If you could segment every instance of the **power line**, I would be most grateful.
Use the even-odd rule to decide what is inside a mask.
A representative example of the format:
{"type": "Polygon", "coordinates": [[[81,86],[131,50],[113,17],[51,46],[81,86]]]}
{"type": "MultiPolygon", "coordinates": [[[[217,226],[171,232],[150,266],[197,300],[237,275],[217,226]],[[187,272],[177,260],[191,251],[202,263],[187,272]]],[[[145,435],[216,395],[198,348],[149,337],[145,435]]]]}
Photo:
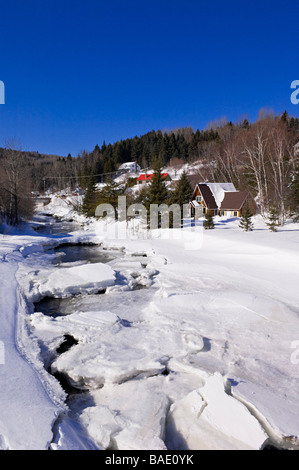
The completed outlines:
{"type": "MultiPolygon", "coordinates": [[[[49,179],[68,179],[66,180],[74,179],[78,180],[82,178],[89,178],[90,176],[91,175],[86,176],[82,175],[78,176],[46,176],[42,178],[43,181],[49,179]]],[[[96,177],[109,175],[114,174],[118,174],[119,172],[120,171],[116,171],[112,172],[99,174],[95,174],[92,176],[96,177]]]]}
{"type": "MultiPolygon", "coordinates": [[[[54,179],[55,180],[67,180],[69,181],[74,180],[78,181],[82,179],[83,178],[88,178],[89,180],[90,175],[86,176],[82,175],[78,176],[44,176],[42,179],[44,186],[44,193],[46,189],[46,180],[54,179]]],[[[119,174],[120,175],[126,172],[118,171],[96,174],[92,175],[95,177],[101,177],[101,179],[106,176],[115,174],[119,174]]],[[[146,171],[145,172],[150,168],[146,168],[146,169],[142,171],[146,171]]]]}
{"type": "MultiPolygon", "coordinates": [[[[85,176],[82,175],[78,176],[45,176],[41,179],[44,181],[48,179],[65,179],[69,180],[72,179],[79,180],[82,178],[89,178],[90,176],[91,175],[85,176]]],[[[110,172],[106,173],[96,174],[92,175],[95,177],[100,177],[115,174],[122,174],[122,171],[117,170],[117,171],[110,172]]],[[[148,168],[147,168],[144,170],[141,171],[146,171],[150,169],[148,168]]]]}

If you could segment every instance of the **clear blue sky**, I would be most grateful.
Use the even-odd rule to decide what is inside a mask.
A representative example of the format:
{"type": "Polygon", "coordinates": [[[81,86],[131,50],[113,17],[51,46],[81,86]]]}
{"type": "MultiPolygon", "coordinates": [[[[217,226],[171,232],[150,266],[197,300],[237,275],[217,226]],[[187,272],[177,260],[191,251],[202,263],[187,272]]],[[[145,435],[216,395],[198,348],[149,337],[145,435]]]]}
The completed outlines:
{"type": "Polygon", "coordinates": [[[292,115],[299,116],[299,105],[290,104],[291,82],[299,79],[298,38],[299,2],[287,0],[233,1],[163,0],[10,0],[0,2],[0,78],[5,84],[5,104],[0,106],[0,147],[8,140],[14,139],[25,150],[36,150],[42,153],[76,156],[83,149],[92,150],[94,146],[144,134],[152,129],[161,130],[187,126],[202,129],[211,121],[225,116],[234,122],[244,115],[251,121],[255,120],[261,107],[270,107],[278,114],[286,109],[292,115]]]}

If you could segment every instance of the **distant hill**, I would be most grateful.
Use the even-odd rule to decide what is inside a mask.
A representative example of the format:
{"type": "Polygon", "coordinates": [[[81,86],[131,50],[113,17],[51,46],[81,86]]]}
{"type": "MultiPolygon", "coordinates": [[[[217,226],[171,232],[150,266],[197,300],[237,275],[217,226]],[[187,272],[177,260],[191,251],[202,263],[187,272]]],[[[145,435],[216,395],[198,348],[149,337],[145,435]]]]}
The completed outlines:
{"type": "Polygon", "coordinates": [[[86,190],[88,180],[92,173],[96,184],[117,176],[119,167],[125,162],[136,162],[142,171],[153,168],[154,163],[159,160],[162,167],[174,175],[174,181],[184,168],[193,176],[193,181],[232,182],[238,190],[249,190],[260,199],[262,207],[268,207],[274,203],[284,207],[280,209],[285,213],[291,183],[298,164],[294,151],[294,146],[299,140],[299,119],[290,116],[285,112],[278,116],[261,114],[256,122],[250,123],[245,119],[237,123],[225,121],[211,123],[205,130],[195,130],[189,127],[174,129],[169,131],[153,130],[143,135],[120,140],[112,144],[104,141],[101,147],[97,144],[91,152],[83,151],[77,156],[45,155],[35,151],[22,151],[0,148],[0,182],[2,186],[0,205],[0,216],[5,207],[5,203],[14,192],[12,186],[6,187],[9,181],[6,170],[9,161],[18,160],[23,179],[26,175],[26,189],[33,191],[58,191],[67,188],[74,189],[78,186],[86,190]]]}

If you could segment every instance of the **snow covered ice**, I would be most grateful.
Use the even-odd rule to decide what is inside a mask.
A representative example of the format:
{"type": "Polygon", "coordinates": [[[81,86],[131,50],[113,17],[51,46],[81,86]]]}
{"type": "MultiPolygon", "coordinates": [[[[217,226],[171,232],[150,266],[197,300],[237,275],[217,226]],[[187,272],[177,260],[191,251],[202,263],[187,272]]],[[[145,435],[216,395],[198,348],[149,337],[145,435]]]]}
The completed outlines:
{"type": "MultiPolygon", "coordinates": [[[[292,359],[294,341],[299,340],[299,305],[298,290],[299,268],[299,233],[297,224],[289,224],[272,234],[258,215],[254,224],[258,229],[248,233],[240,231],[237,219],[216,218],[216,230],[204,232],[201,250],[184,250],[184,239],[136,236],[125,239],[109,239],[100,222],[91,219],[79,230],[68,235],[48,235],[30,230],[0,236],[0,255],[1,293],[0,300],[1,330],[0,340],[4,347],[5,361],[0,366],[0,448],[7,449],[193,449],[261,449],[270,442],[280,447],[297,447],[299,434],[298,405],[299,365],[292,359]],[[106,263],[85,263],[81,261],[57,265],[52,263],[56,255],[46,250],[65,243],[95,243],[101,249],[115,250],[117,256],[106,263]],[[62,299],[61,310],[53,317],[33,308],[44,297],[62,299]],[[57,379],[57,374],[66,378],[70,386],[80,392],[69,396],[57,379]],[[59,348],[67,336],[75,339],[73,344],[62,353],[59,348]]],[[[81,225],[85,220],[74,214],[66,203],[55,200],[50,208],[52,213],[81,225]]]]}
{"type": "Polygon", "coordinates": [[[69,296],[73,294],[77,294],[81,291],[90,292],[95,292],[99,290],[99,288],[103,288],[113,284],[115,279],[114,272],[110,267],[100,263],[95,264],[88,264],[59,269],[45,270],[45,272],[39,272],[38,276],[39,280],[34,283],[33,293],[31,295],[38,297],[45,297],[49,295],[55,297],[60,297],[69,296]]]}
{"type": "Polygon", "coordinates": [[[262,429],[259,423],[241,403],[230,396],[225,392],[223,379],[219,373],[216,373],[207,379],[206,383],[203,387],[193,391],[185,397],[172,405],[169,421],[169,433],[173,449],[180,448],[184,439],[184,445],[192,449],[196,448],[213,450],[217,450],[218,448],[239,450],[250,449],[259,449],[268,437],[262,429]],[[176,429],[175,433],[172,428],[176,429]]]}

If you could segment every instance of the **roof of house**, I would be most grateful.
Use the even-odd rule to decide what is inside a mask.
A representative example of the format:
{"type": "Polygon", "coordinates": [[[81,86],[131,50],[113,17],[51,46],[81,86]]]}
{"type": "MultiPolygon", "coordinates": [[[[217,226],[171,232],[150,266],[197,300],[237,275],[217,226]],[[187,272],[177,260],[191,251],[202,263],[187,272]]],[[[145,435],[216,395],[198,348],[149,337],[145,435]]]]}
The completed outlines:
{"type": "Polygon", "coordinates": [[[225,192],[224,198],[221,204],[220,209],[223,210],[239,210],[241,209],[250,193],[247,191],[236,191],[232,192],[225,192]]]}
{"type": "Polygon", "coordinates": [[[198,184],[199,189],[203,198],[208,209],[217,209],[218,207],[216,203],[215,199],[212,192],[207,184],[198,184]]]}
{"type": "Polygon", "coordinates": [[[236,191],[235,187],[233,183],[220,183],[222,182],[212,183],[209,182],[205,184],[208,186],[214,197],[214,198],[218,208],[221,204],[224,198],[226,192],[234,192],[236,191]]]}
{"type": "Polygon", "coordinates": [[[236,192],[235,186],[231,183],[212,183],[206,182],[204,183],[198,183],[197,185],[202,195],[206,205],[208,209],[215,209],[220,208],[222,202],[224,198],[226,192],[236,192]]]}
{"type": "Polygon", "coordinates": [[[193,200],[189,203],[194,207],[198,207],[202,205],[197,201],[197,200],[193,200]]]}
{"type": "MultiPolygon", "coordinates": [[[[151,180],[153,176],[153,174],[141,174],[137,179],[137,181],[144,181],[146,178],[146,181],[151,181],[151,180]]],[[[168,173],[164,173],[161,175],[163,179],[167,177],[168,175],[168,173]]]]}

